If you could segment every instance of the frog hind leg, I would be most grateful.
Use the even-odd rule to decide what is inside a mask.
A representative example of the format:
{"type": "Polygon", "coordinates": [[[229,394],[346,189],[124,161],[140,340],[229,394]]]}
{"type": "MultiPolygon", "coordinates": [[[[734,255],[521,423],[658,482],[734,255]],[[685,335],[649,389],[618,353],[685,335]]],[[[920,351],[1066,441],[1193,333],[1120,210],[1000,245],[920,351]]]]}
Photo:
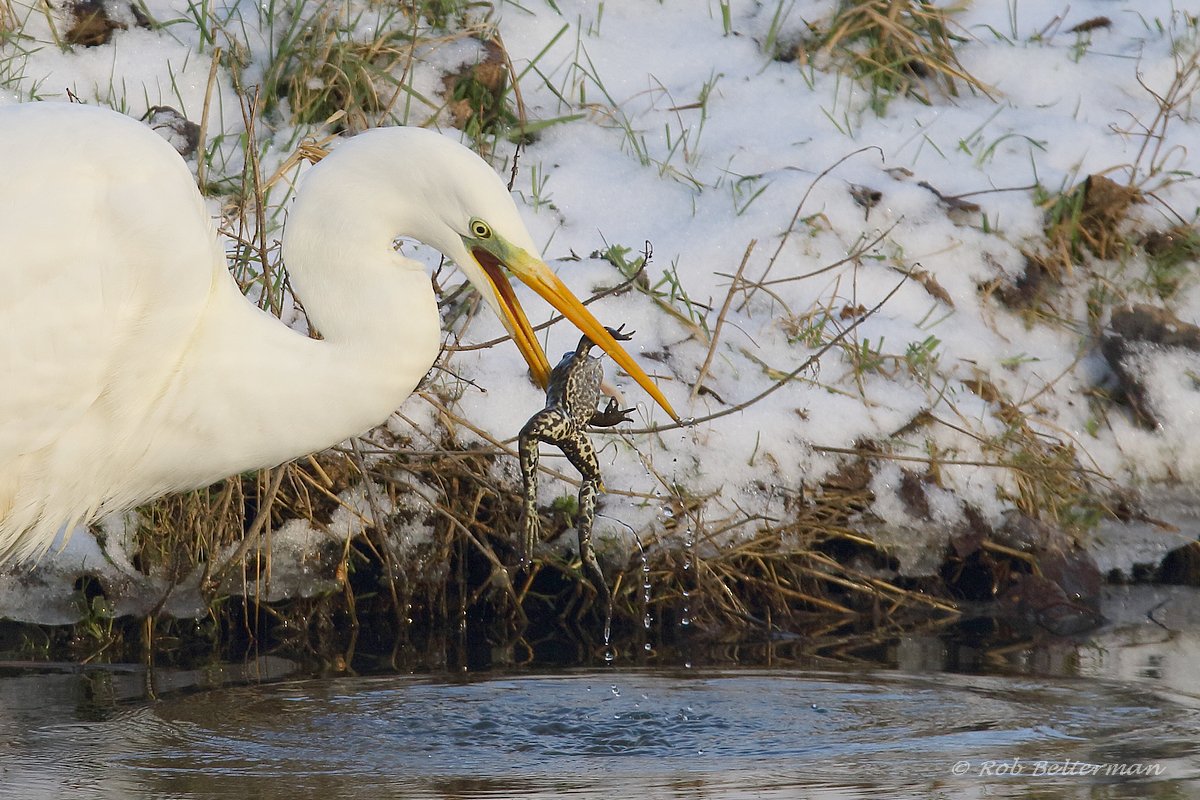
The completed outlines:
{"type": "Polygon", "coordinates": [[[518,451],[523,487],[523,508],[519,554],[521,567],[529,567],[532,563],[534,547],[540,537],[540,519],[537,508],[537,475],[539,460],[538,442],[545,441],[555,443],[571,425],[566,413],[554,408],[546,408],[535,414],[520,431],[518,438],[518,451]]]}
{"type": "Polygon", "coordinates": [[[590,441],[581,433],[556,443],[575,468],[581,473],[582,479],[578,497],[577,533],[581,563],[598,593],[602,596],[607,607],[611,602],[611,594],[599,565],[592,541],[592,528],[596,512],[597,492],[603,490],[600,470],[595,450],[590,441]]]}
{"type": "Polygon", "coordinates": [[[585,482],[591,481],[595,483],[599,491],[604,491],[601,474],[595,449],[590,440],[580,431],[575,435],[551,441],[558,446],[569,461],[581,475],[585,482]]]}
{"type": "Polygon", "coordinates": [[[592,541],[592,531],[596,507],[597,481],[586,479],[582,482],[578,496],[579,510],[577,520],[577,532],[580,558],[583,570],[604,602],[606,615],[611,613],[611,593],[599,564],[592,541]]]}

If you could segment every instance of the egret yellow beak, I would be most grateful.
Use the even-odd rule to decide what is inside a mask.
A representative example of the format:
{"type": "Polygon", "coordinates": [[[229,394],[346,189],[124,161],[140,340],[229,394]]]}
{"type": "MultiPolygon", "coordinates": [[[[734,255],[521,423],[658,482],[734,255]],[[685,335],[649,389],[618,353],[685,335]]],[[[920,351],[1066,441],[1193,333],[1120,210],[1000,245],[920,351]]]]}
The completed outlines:
{"type": "Polygon", "coordinates": [[[465,239],[468,248],[494,289],[502,315],[502,321],[528,364],[535,380],[543,389],[548,386],[551,367],[526,316],[501,268],[505,268],[536,292],[606,353],[628,374],[676,421],[680,419],[660,390],[634,360],[543,261],[493,234],[485,239],[465,239]]]}

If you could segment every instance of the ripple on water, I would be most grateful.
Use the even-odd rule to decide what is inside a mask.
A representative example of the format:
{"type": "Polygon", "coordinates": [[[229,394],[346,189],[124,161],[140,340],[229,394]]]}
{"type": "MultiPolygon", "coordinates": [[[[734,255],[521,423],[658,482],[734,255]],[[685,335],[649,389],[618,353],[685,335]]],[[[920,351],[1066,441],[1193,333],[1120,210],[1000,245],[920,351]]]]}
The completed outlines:
{"type": "MultiPolygon", "coordinates": [[[[785,789],[830,790],[849,798],[884,791],[892,796],[921,796],[924,788],[955,780],[949,769],[959,759],[1168,760],[1194,778],[1200,762],[1190,734],[1197,722],[1196,711],[1129,689],[1100,683],[944,675],[924,677],[895,673],[735,672],[609,672],[532,675],[450,683],[403,677],[353,678],[237,687],[178,697],[123,712],[105,721],[39,725],[21,756],[35,774],[38,753],[52,754],[55,768],[81,796],[150,797],[189,787],[189,796],[306,797],[337,787],[337,796],[355,796],[355,788],[385,787],[403,797],[436,794],[463,797],[538,796],[539,792],[601,797],[640,791],[644,797],[682,797],[680,786],[704,787],[720,796],[791,796],[785,789]],[[119,785],[121,794],[110,795],[95,787],[119,785]]],[[[0,748],[0,771],[12,755],[0,748]]]]}

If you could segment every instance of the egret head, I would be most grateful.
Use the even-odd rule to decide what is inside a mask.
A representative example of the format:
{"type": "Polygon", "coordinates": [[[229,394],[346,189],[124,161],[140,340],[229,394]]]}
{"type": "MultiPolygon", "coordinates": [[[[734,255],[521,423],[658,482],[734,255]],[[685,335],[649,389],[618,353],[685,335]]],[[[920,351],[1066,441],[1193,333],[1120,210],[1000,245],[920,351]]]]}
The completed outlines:
{"type": "Polygon", "coordinates": [[[456,262],[505,326],[528,364],[536,382],[545,389],[548,384],[551,367],[505,273],[512,274],[543,298],[622,367],[674,419],[680,419],[660,390],[636,362],[545,263],[535,255],[537,250],[502,179],[476,154],[438,135],[438,149],[449,147],[440,165],[443,170],[441,186],[427,191],[440,195],[437,205],[442,224],[452,229],[431,243],[456,262]]]}

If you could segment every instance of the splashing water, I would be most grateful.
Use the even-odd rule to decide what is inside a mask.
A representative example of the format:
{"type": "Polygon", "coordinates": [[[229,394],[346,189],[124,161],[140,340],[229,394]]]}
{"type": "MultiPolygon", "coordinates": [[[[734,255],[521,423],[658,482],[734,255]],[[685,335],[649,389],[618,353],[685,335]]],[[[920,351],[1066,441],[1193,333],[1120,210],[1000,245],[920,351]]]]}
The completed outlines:
{"type": "Polygon", "coordinates": [[[604,645],[603,656],[606,663],[611,664],[615,661],[616,655],[615,649],[611,643],[611,629],[613,614],[613,603],[610,601],[607,605],[603,630],[603,637],[604,645]]]}
{"type": "Polygon", "coordinates": [[[642,577],[642,603],[644,612],[643,619],[643,627],[647,636],[643,648],[647,652],[652,652],[652,647],[648,638],[652,623],[652,617],[649,610],[651,598],[650,564],[645,548],[639,536],[634,532],[634,539],[640,554],[642,577]]]}
{"type": "Polygon", "coordinates": [[[694,551],[695,543],[694,527],[690,524],[686,527],[684,542],[684,560],[683,564],[684,576],[681,589],[682,599],[682,605],[680,621],[680,626],[687,627],[691,625],[690,610],[690,593],[688,588],[695,557],[694,551]]]}

